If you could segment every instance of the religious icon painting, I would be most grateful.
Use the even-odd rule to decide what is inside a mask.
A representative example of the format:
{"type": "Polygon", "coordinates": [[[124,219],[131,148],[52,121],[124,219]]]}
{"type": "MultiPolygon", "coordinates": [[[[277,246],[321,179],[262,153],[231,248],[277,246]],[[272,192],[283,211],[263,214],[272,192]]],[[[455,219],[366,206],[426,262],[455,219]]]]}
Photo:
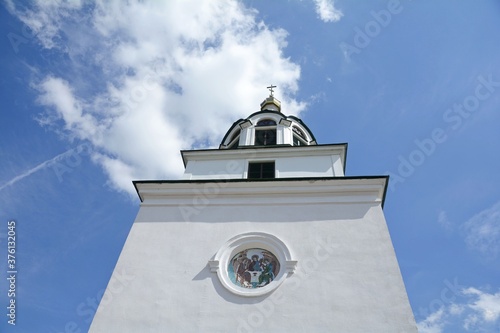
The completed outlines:
{"type": "Polygon", "coordinates": [[[213,258],[208,263],[211,271],[217,273],[219,280],[226,289],[237,295],[245,297],[252,297],[261,296],[270,293],[281,285],[287,277],[293,273],[296,267],[297,261],[292,259],[289,251],[285,243],[275,236],[270,234],[259,232],[252,232],[234,236],[221,246],[213,258]]]}
{"type": "Polygon", "coordinates": [[[251,248],[238,252],[228,263],[228,275],[233,284],[240,287],[252,289],[264,287],[273,281],[278,274],[280,269],[280,263],[274,254],[264,249],[256,248],[251,248]]]}

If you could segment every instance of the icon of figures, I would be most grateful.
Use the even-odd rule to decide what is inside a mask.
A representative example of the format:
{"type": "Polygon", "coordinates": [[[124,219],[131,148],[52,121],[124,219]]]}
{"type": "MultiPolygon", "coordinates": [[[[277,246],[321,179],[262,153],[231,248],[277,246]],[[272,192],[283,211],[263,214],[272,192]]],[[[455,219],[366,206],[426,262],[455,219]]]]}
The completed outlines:
{"type": "Polygon", "coordinates": [[[229,263],[228,272],[230,279],[238,286],[245,288],[257,288],[262,287],[272,282],[279,271],[279,263],[276,257],[270,252],[266,250],[253,248],[255,249],[247,249],[236,254],[229,263]]]}
{"type": "Polygon", "coordinates": [[[260,275],[262,274],[262,270],[261,263],[259,260],[259,256],[255,254],[256,255],[252,255],[252,260],[247,270],[250,275],[250,281],[253,288],[255,288],[258,286],[260,279],[260,275]]]}
{"type": "Polygon", "coordinates": [[[259,277],[259,286],[263,286],[269,284],[274,278],[273,266],[271,262],[270,263],[268,259],[264,259],[263,262],[263,270],[259,277]]]}

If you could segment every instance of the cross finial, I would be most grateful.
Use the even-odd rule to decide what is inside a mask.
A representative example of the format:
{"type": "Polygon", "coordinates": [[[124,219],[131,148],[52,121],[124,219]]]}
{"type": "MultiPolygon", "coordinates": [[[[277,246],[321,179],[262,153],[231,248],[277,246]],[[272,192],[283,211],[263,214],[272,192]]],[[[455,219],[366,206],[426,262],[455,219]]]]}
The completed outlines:
{"type": "Polygon", "coordinates": [[[271,84],[271,85],[266,88],[269,89],[270,93],[271,98],[273,96],[273,92],[274,92],[273,88],[276,88],[276,86],[271,84]]]}

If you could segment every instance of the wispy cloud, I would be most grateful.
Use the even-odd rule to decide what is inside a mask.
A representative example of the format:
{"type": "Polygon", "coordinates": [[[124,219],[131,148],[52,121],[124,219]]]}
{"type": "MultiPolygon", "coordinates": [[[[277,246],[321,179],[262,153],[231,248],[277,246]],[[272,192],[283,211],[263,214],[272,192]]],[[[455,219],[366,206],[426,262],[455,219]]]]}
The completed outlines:
{"type": "Polygon", "coordinates": [[[342,17],[343,15],[342,11],[338,10],[335,6],[334,4],[334,0],[314,0],[316,12],[321,20],[325,22],[335,22],[339,21],[342,17]]]}
{"type": "Polygon", "coordinates": [[[500,317],[500,292],[493,294],[486,293],[479,290],[475,288],[469,288],[464,291],[464,294],[470,296],[474,299],[468,306],[478,314],[479,314],[483,321],[492,322],[497,321],[500,317]]]}
{"type": "Polygon", "coordinates": [[[9,186],[11,186],[27,177],[36,172],[51,166],[52,165],[66,156],[74,150],[72,149],[71,149],[67,151],[54,157],[43,162],[32,168],[13,178],[4,184],[0,186],[0,191],[9,186]]]}
{"type": "Polygon", "coordinates": [[[33,85],[39,92],[38,102],[46,108],[46,113],[39,117],[40,122],[67,136],[69,140],[83,140],[92,144],[94,162],[101,166],[116,189],[134,192],[131,179],[164,179],[180,177],[183,169],[178,150],[194,147],[216,147],[233,121],[258,110],[260,101],[268,95],[265,87],[272,83],[278,86],[277,96],[281,99],[285,113],[299,115],[306,104],[295,99],[300,75],[300,67],[282,54],[286,45],[287,32],[281,29],[270,29],[262,22],[256,20],[255,11],[234,0],[198,2],[190,1],[64,2],[38,0],[25,7],[11,1],[8,5],[9,10],[34,31],[40,46],[60,55],[62,62],[40,76],[33,85]]]}
{"type": "Polygon", "coordinates": [[[459,328],[467,331],[476,332],[492,332],[494,328],[498,328],[498,324],[500,324],[500,291],[493,293],[481,290],[477,288],[470,287],[461,290],[459,299],[452,303],[442,306],[417,323],[419,333],[437,333],[454,332],[459,328]]]}
{"type": "Polygon", "coordinates": [[[493,260],[497,258],[500,253],[500,202],[498,202],[491,207],[482,211],[471,218],[462,225],[461,228],[465,236],[465,241],[468,247],[473,250],[479,252],[487,259],[493,260]]]}
{"type": "Polygon", "coordinates": [[[426,318],[425,319],[418,323],[418,329],[419,333],[441,333],[443,332],[443,328],[445,324],[444,319],[443,321],[445,310],[442,308],[431,314],[426,318]]]}
{"type": "Polygon", "coordinates": [[[453,226],[452,222],[448,219],[447,213],[444,211],[440,211],[438,215],[438,222],[440,226],[444,228],[447,232],[451,232],[453,230],[453,226]]]}

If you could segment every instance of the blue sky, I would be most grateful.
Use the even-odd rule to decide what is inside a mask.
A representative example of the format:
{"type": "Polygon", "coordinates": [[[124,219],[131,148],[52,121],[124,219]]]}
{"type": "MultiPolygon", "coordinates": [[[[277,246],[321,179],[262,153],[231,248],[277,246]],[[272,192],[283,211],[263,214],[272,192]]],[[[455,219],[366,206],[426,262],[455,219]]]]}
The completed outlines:
{"type": "MultiPolygon", "coordinates": [[[[270,83],[278,85],[275,94],[283,103],[283,113],[299,116],[313,132],[319,143],[349,143],[346,175],[391,175],[384,210],[410,301],[421,333],[494,332],[500,331],[500,159],[499,155],[500,127],[500,3],[494,0],[472,1],[356,1],[338,0],[181,2],[58,2],[40,0],[21,4],[5,0],[0,8],[1,44],[0,183],[0,243],[5,254],[8,220],[16,220],[17,243],[16,326],[8,325],[5,313],[0,322],[0,332],[86,332],[137,212],[139,203],[131,184],[134,179],[178,179],[183,171],[179,149],[216,147],[233,121],[257,111],[270,83]]],[[[8,303],[6,279],[7,263],[5,258],[0,261],[0,302],[5,312],[8,303]]]]}

